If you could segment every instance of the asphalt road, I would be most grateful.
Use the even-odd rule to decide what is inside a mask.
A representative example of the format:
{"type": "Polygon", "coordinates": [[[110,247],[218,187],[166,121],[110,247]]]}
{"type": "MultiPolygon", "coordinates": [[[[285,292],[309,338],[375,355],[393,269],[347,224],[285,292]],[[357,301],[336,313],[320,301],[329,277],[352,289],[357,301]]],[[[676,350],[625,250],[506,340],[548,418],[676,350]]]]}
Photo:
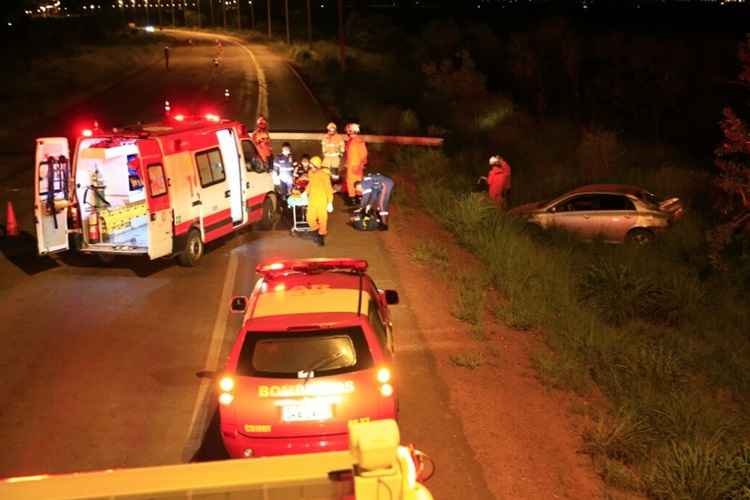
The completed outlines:
{"type": "MultiPolygon", "coordinates": [[[[319,248],[307,240],[290,236],[287,231],[243,232],[211,245],[197,268],[180,268],[172,260],[152,262],[122,258],[107,266],[85,257],[36,258],[33,237],[31,175],[32,158],[9,157],[2,167],[1,201],[13,200],[24,234],[20,239],[0,241],[0,371],[4,380],[0,385],[0,477],[154,465],[226,458],[215,431],[215,402],[207,381],[196,378],[197,370],[218,368],[223,362],[241,324],[228,308],[230,296],[249,293],[255,279],[253,270],[259,259],[272,257],[359,256],[369,259],[372,275],[380,287],[399,289],[399,280],[376,233],[357,233],[345,225],[347,215],[338,200],[327,247],[319,248]]],[[[219,68],[211,63],[218,50],[213,39],[183,33],[171,47],[169,71],[156,64],[68,111],[55,122],[40,125],[38,135],[59,135],[92,118],[104,126],[153,120],[161,114],[164,99],[170,99],[174,110],[210,110],[239,119],[251,126],[259,109],[268,113],[272,130],[321,130],[327,121],[315,100],[287,64],[263,46],[225,42],[219,68]]],[[[447,391],[435,369],[431,353],[424,349],[409,303],[394,307],[403,442],[413,442],[436,458],[440,470],[430,486],[437,498],[489,498],[490,494],[456,418],[447,408],[447,391]]],[[[318,152],[315,144],[294,144],[296,151],[318,152]]],[[[33,145],[33,135],[20,139],[33,145]]]]}

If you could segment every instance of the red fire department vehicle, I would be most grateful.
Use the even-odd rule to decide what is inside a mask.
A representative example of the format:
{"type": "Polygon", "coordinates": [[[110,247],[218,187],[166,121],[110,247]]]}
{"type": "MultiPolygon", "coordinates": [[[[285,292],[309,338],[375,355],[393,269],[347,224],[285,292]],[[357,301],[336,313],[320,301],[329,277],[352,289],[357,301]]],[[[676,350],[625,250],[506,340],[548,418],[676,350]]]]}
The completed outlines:
{"type": "Polygon", "coordinates": [[[85,130],[77,140],[71,157],[67,137],[37,138],[35,170],[35,219],[39,255],[72,249],[105,257],[116,255],[142,255],[154,259],[175,255],[183,265],[193,265],[203,256],[204,244],[251,224],[270,227],[276,210],[276,202],[271,175],[259,166],[254,146],[241,123],[210,114],[200,117],[172,116],[160,123],[107,130],[85,130]]]}
{"type": "Polygon", "coordinates": [[[226,449],[232,457],[253,457],[347,449],[349,440],[347,423],[397,418],[398,406],[393,373],[393,336],[388,305],[399,302],[396,290],[380,290],[366,273],[367,261],[352,259],[303,259],[261,263],[256,270],[261,275],[250,297],[233,298],[232,311],[244,313],[243,326],[222,373],[204,372],[216,379],[220,412],[220,432],[226,449]]]}

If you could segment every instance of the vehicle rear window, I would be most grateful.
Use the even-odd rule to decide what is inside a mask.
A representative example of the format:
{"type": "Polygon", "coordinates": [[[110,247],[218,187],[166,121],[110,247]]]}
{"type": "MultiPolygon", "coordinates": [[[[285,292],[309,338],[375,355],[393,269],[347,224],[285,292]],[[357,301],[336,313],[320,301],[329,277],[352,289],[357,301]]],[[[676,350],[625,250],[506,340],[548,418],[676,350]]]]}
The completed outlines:
{"type": "Polygon", "coordinates": [[[364,333],[360,327],[307,331],[247,332],[238,360],[237,375],[277,378],[305,378],[305,372],[313,371],[315,376],[340,374],[369,368],[373,365],[372,357],[364,333]]]}
{"type": "Polygon", "coordinates": [[[607,211],[615,211],[624,210],[631,211],[635,210],[634,204],[626,196],[618,195],[601,195],[600,200],[600,209],[607,211]]]}

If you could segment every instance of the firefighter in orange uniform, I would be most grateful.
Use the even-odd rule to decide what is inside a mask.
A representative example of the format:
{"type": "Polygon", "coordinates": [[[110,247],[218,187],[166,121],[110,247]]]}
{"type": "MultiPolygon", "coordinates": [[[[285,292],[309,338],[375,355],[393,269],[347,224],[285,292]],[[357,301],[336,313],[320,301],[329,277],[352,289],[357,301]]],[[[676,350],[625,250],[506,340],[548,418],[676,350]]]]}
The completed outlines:
{"type": "Polygon", "coordinates": [[[271,139],[266,118],[262,114],[257,117],[256,128],[251,135],[251,138],[255,145],[259,155],[268,172],[271,168],[272,148],[271,139]]]}
{"type": "Polygon", "coordinates": [[[497,155],[493,155],[489,160],[490,170],[487,177],[487,181],[489,186],[489,197],[499,208],[503,209],[507,208],[508,201],[508,197],[511,187],[511,167],[505,159],[497,155]]]}
{"type": "Polygon", "coordinates": [[[368,152],[364,140],[359,136],[360,128],[358,123],[351,123],[346,125],[347,140],[345,148],[345,161],[348,204],[353,206],[355,203],[354,198],[356,194],[354,183],[362,180],[367,162],[368,152]]]}
{"type": "Polygon", "coordinates": [[[333,211],[333,191],[331,183],[330,175],[326,169],[322,168],[322,161],[320,157],[315,156],[310,159],[310,171],[308,175],[308,183],[306,189],[308,197],[307,221],[318,245],[324,246],[327,233],[328,214],[333,211]]]}
{"type": "Polygon", "coordinates": [[[323,158],[323,167],[328,169],[331,175],[332,184],[338,182],[340,178],[339,175],[340,162],[345,150],[345,143],[343,137],[337,133],[337,127],[335,123],[331,122],[327,126],[327,133],[323,138],[321,142],[323,158]]]}

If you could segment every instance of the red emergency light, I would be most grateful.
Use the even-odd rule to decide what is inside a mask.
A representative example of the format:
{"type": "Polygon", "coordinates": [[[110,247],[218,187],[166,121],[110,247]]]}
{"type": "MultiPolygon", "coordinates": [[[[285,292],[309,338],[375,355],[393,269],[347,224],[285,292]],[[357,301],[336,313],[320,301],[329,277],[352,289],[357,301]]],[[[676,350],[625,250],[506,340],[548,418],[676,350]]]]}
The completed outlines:
{"type": "Polygon", "coordinates": [[[320,272],[330,270],[349,270],[360,273],[366,272],[368,265],[367,261],[363,259],[343,258],[311,258],[309,259],[299,259],[267,261],[260,263],[256,266],[256,272],[267,278],[271,278],[280,275],[292,273],[307,273],[320,272]]]}
{"type": "Polygon", "coordinates": [[[204,115],[204,118],[209,121],[215,122],[219,122],[220,121],[220,117],[217,115],[212,113],[208,113],[204,115]]]}
{"type": "Polygon", "coordinates": [[[93,135],[93,133],[91,129],[83,129],[81,135],[84,137],[92,137],[93,135]]]}
{"type": "Polygon", "coordinates": [[[183,122],[185,118],[186,117],[182,114],[178,114],[174,116],[174,119],[179,122],[183,122]]]}

